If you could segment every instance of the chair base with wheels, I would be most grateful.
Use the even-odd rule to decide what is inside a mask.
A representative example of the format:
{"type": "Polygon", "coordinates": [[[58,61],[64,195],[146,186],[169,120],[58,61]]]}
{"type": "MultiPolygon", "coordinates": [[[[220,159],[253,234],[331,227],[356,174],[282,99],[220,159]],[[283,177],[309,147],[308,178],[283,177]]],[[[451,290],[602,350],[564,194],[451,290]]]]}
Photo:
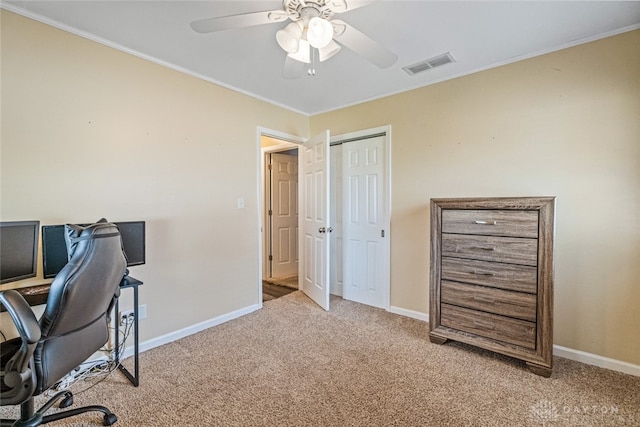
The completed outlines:
{"type": "Polygon", "coordinates": [[[103,413],[103,426],[108,426],[112,425],[117,421],[117,417],[106,407],[99,405],[85,406],[55,413],[47,415],[44,414],[55,405],[59,401],[58,407],[62,409],[73,405],[73,394],[69,391],[62,391],[57,393],[52,397],[42,406],[38,410],[34,410],[34,399],[33,397],[20,405],[20,419],[4,419],[0,420],[0,426],[5,427],[11,426],[16,427],[34,427],[54,421],[88,412],[99,412],[103,413]]]}

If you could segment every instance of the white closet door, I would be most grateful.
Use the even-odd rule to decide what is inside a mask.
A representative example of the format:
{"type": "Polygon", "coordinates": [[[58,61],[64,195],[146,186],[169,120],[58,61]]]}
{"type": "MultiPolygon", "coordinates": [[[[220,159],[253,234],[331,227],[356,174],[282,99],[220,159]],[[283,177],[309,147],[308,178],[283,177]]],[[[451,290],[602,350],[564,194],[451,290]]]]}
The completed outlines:
{"type": "Polygon", "coordinates": [[[344,192],[343,197],[344,273],[343,297],[347,299],[378,307],[386,308],[388,295],[388,229],[385,207],[385,146],[384,135],[343,143],[342,153],[344,192]]]}

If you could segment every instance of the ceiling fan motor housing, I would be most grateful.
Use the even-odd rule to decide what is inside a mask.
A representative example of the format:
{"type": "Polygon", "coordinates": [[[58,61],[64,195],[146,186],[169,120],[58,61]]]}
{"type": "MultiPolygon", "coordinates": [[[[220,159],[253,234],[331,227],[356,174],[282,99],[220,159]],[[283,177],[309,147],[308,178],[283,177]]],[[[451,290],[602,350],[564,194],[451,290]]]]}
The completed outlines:
{"type": "Polygon", "coordinates": [[[327,20],[331,18],[335,13],[339,13],[346,9],[346,3],[342,0],[316,0],[312,1],[296,0],[283,0],[283,7],[290,19],[293,21],[308,19],[315,17],[319,17],[327,20]]]}

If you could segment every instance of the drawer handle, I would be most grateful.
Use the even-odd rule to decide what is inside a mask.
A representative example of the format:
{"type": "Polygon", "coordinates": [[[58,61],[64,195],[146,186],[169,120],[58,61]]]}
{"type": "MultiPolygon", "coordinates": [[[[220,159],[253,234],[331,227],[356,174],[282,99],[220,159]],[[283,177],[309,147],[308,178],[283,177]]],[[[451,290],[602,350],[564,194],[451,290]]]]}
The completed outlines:
{"type": "Polygon", "coordinates": [[[492,324],[487,323],[474,320],[473,323],[473,325],[481,328],[492,330],[494,329],[494,325],[492,324]]]}
{"type": "Polygon", "coordinates": [[[497,221],[489,221],[477,220],[473,222],[476,224],[483,225],[497,225],[497,221]]]}
{"type": "Polygon", "coordinates": [[[475,271],[471,271],[470,274],[472,274],[480,276],[494,276],[494,273],[488,272],[475,271]]]}
{"type": "Polygon", "coordinates": [[[489,303],[495,303],[495,298],[488,297],[484,296],[475,295],[471,298],[475,301],[489,303]]]}
{"type": "Polygon", "coordinates": [[[486,251],[495,251],[496,247],[477,246],[473,246],[472,249],[476,249],[486,251]]]}

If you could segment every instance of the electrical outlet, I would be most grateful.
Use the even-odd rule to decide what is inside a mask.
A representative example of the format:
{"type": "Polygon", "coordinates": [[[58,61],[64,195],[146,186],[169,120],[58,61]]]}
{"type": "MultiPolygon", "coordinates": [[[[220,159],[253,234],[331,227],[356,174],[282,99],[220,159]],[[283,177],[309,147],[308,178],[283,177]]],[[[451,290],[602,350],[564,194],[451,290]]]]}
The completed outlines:
{"type": "Polygon", "coordinates": [[[141,320],[146,318],[147,316],[147,305],[145,304],[141,305],[139,305],[138,314],[138,320],[141,320]]]}
{"type": "Polygon", "coordinates": [[[126,310],[120,311],[120,315],[119,317],[120,321],[120,325],[123,326],[133,323],[135,318],[134,309],[129,309],[131,310],[126,310]]]}

